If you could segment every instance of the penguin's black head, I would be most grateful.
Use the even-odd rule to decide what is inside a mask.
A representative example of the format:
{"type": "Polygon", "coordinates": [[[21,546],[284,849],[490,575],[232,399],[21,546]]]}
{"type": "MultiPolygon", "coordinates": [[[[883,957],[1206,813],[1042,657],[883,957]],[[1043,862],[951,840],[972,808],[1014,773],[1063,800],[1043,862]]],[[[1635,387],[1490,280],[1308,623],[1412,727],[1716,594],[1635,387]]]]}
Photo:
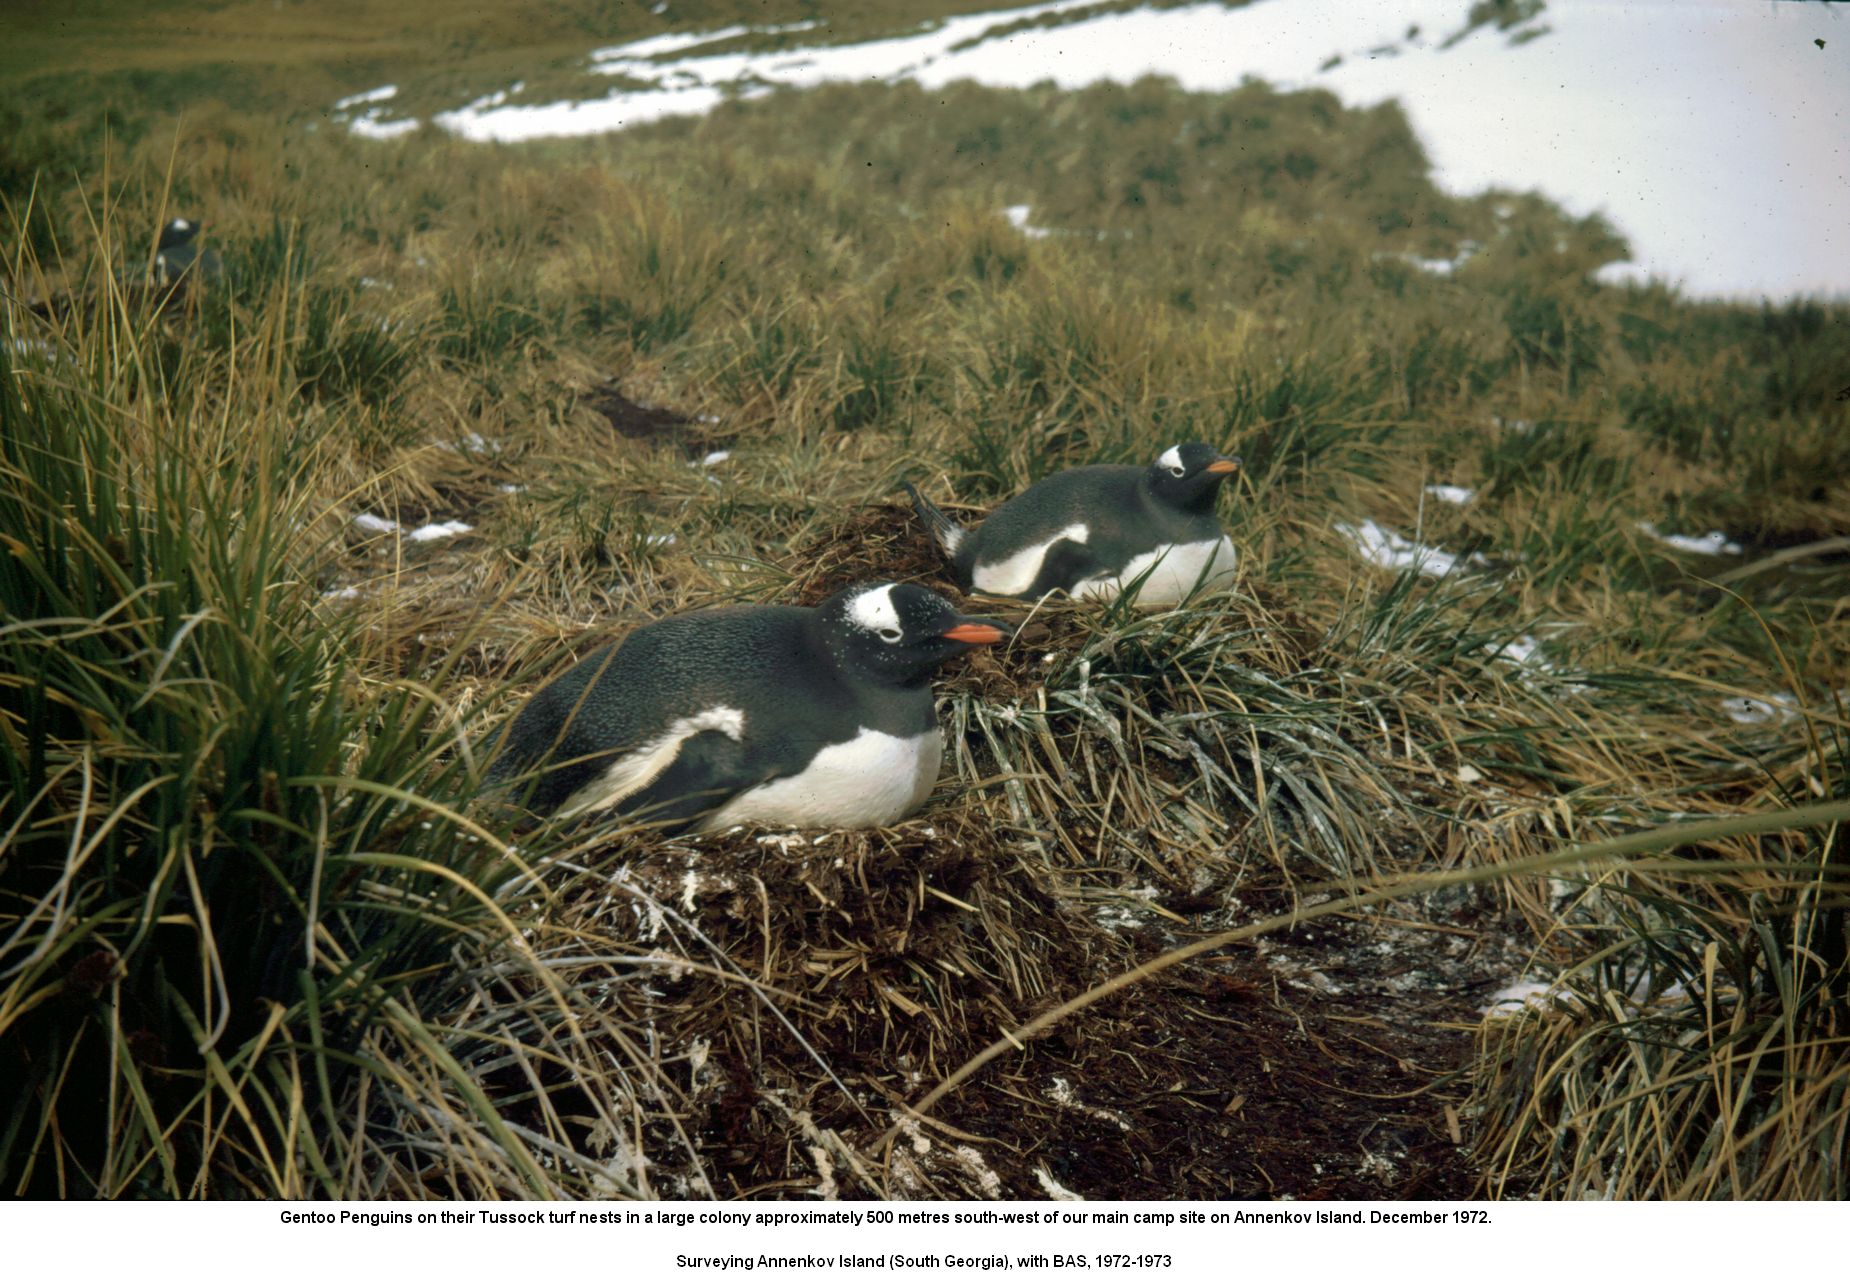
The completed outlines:
{"type": "Polygon", "coordinates": [[[200,228],[199,224],[186,218],[174,218],[161,229],[157,244],[157,251],[170,251],[189,244],[198,235],[200,228]]]}
{"type": "Polygon", "coordinates": [[[1149,467],[1147,479],[1151,492],[1158,498],[1176,507],[1191,511],[1211,508],[1220,483],[1240,468],[1240,458],[1224,456],[1205,443],[1190,441],[1169,448],[1149,467]]]}
{"type": "Polygon", "coordinates": [[[909,584],[877,583],[851,586],[828,599],[819,607],[829,645],[842,664],[886,685],[909,686],[924,683],[941,663],[977,647],[1002,641],[1010,629],[997,619],[962,615],[950,602],[929,589],[909,584]]]}

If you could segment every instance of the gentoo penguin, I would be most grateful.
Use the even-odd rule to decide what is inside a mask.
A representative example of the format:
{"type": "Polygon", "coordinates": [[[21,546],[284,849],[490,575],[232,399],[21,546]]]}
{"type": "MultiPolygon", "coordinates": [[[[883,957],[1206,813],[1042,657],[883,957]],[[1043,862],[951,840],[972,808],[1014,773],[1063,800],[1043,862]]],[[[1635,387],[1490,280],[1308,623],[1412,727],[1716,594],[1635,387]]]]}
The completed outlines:
{"type": "Polygon", "coordinates": [[[179,285],[189,273],[201,274],[216,281],[222,273],[222,266],[217,253],[210,250],[200,253],[196,242],[201,228],[199,223],[183,218],[174,218],[162,227],[156,245],[155,278],[160,285],[171,288],[179,285]]]}
{"type": "Polygon", "coordinates": [[[916,585],[873,583],[844,588],[817,607],[741,606],[687,613],[647,624],[553,680],[529,701],[505,730],[487,782],[536,812],[571,815],[606,809],[712,830],[746,822],[790,826],[867,827],[895,822],[926,800],[938,777],[943,750],[929,680],[949,658],[1001,640],[1009,629],[997,620],[963,615],[938,594],[916,585]]]}
{"type": "Polygon", "coordinates": [[[1199,585],[1206,591],[1226,590],[1234,579],[1235,553],[1215,514],[1214,503],[1222,480],[1237,470],[1240,462],[1196,441],[1170,447],[1151,466],[1101,465],[1074,468],[1048,476],[998,508],[973,530],[959,527],[906,482],[917,513],[951,561],[954,577],[965,590],[1031,600],[1060,588],[1077,598],[1111,599],[1141,579],[1135,603],[1146,607],[1173,606],[1199,585]]]}

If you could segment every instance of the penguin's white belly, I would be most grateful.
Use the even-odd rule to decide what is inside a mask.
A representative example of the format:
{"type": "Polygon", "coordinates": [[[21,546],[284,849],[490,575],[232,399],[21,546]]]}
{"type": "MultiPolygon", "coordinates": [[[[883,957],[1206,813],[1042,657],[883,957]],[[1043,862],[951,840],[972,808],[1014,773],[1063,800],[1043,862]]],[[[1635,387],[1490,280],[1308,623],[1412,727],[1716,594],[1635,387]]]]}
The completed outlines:
{"type": "Polygon", "coordinates": [[[853,739],[821,749],[802,772],[742,792],[706,818],[699,829],[709,831],[746,823],[785,826],[867,827],[884,825],[900,820],[928,797],[938,777],[943,753],[942,737],[936,728],[915,737],[901,738],[862,727],[853,739]]]}
{"type": "Polygon", "coordinates": [[[1225,534],[1217,539],[1165,546],[1133,557],[1118,575],[1086,580],[1073,590],[1076,597],[1110,600],[1147,573],[1134,602],[1140,608],[1166,608],[1179,604],[1199,587],[1203,594],[1230,589],[1235,577],[1235,549],[1225,534]]]}

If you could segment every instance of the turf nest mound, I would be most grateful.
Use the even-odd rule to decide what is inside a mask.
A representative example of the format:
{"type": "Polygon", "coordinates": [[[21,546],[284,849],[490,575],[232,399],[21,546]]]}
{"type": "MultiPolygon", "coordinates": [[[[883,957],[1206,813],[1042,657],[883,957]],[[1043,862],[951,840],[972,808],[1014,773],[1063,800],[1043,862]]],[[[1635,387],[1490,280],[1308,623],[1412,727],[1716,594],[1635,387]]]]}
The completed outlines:
{"type": "Polygon", "coordinates": [[[962,595],[950,581],[946,561],[907,506],[891,502],[865,505],[839,520],[821,523],[793,543],[787,566],[802,579],[794,603],[814,606],[843,587],[875,579],[920,583],[953,597],[962,595]]]}
{"type": "MultiPolygon", "coordinates": [[[[1473,1179],[1456,1121],[1468,1036],[1434,1023],[1470,1014],[1471,985],[1506,956],[1487,915],[1429,917],[1417,909],[1387,924],[1335,918],[1156,974],[1041,1033],[1029,1033],[1039,1015],[1195,933],[1190,922],[1143,895],[1111,894],[1051,865],[1037,846],[1004,824],[995,801],[965,803],[891,830],[808,834],[743,831],[663,844],[627,827],[556,860],[510,910],[530,915],[535,968],[488,981],[449,1028],[487,1039],[507,1020],[548,1016],[547,1047],[526,1047],[524,1068],[484,1050],[485,1090],[542,1161],[575,1163],[588,1191],[641,1197],[794,1198],[1267,1197],[1289,1187],[1307,1197],[1443,1196],[1468,1194],[1473,1179]],[[938,1085],[993,1039],[1021,1043],[919,1112],[938,1085]]],[[[1246,894],[1260,908],[1292,905],[1282,889],[1246,894]]]]}
{"type": "MultiPolygon", "coordinates": [[[[586,1032],[609,1031],[613,1056],[647,1057],[614,1132],[562,1083],[547,1110],[528,1100],[519,1114],[537,1135],[567,1135],[567,1153],[595,1157],[635,1129],[634,1174],[621,1191],[655,1196],[880,1196],[896,1188],[869,1150],[897,1109],[949,1074],[981,1041],[995,1038],[1130,961],[1131,947],[1061,896],[1059,881],[1041,851],[976,806],[891,830],[784,834],[744,831],[642,849],[642,837],[626,829],[554,869],[561,884],[549,904],[535,900],[538,944],[586,1032]]],[[[954,1154],[916,1164],[922,1194],[981,1196],[967,1162],[954,1154]]]]}

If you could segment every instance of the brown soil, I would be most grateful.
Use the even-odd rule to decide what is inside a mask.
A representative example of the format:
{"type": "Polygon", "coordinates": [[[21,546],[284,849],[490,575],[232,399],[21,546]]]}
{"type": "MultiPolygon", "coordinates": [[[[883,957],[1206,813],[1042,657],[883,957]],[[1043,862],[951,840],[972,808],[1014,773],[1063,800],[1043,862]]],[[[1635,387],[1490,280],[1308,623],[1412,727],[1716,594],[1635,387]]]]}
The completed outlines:
{"type": "MultiPolygon", "coordinates": [[[[830,1082],[806,1047],[735,984],[697,975],[656,977],[627,988],[660,1056],[690,1052],[708,1059],[647,1135],[653,1187],[664,1196],[701,1193],[684,1146],[665,1130],[678,1118],[721,1197],[1048,1198],[1046,1179],[1089,1199],[1270,1198],[1325,1199],[1470,1198],[1478,1182],[1464,1149],[1472,1128],[1461,1109],[1478,1005],[1513,962],[1499,923],[1467,899],[1375,920],[1329,920],[1232,948],[1132,986],[991,1064],[915,1122],[902,1112],[970,1056],[1053,1005],[1172,946],[1291,905],[1290,897],[1248,887],[1191,923],[1123,895],[1079,894],[1032,846],[1014,842],[979,809],[951,808],[891,832],[788,836],[749,833],[657,847],[628,862],[632,883],[688,920],[771,993],[841,1083],[830,1082]],[[889,1150],[877,1143],[898,1116],[903,1130],[889,1150]]],[[[591,906],[640,948],[661,949],[670,941],[641,907],[615,907],[595,890],[565,901],[565,917],[591,906]]],[[[711,950],[681,941],[688,958],[711,963],[711,950]]]]}
{"type": "MultiPolygon", "coordinates": [[[[1308,925],[1285,941],[1238,947],[1123,992],[1081,1023],[1037,1046],[1038,1055],[984,1080],[980,1091],[949,1099],[938,1114],[1017,1146],[1020,1167],[1041,1163],[1062,1186],[1093,1199],[1227,1198],[1320,1200],[1461,1199],[1476,1193],[1477,1175],[1464,1151],[1462,1070],[1471,1057],[1471,1034],[1453,1023],[1469,1020],[1492,980],[1463,953],[1488,954],[1480,942],[1437,932],[1342,921],[1308,925]]],[[[1003,1173],[1010,1196],[1045,1196],[1030,1172],[1003,1173]]],[[[1161,925],[1150,935],[1148,955],[1185,935],[1161,925]]]]}
{"type": "Polygon", "coordinates": [[[605,381],[587,390],[578,403],[604,418],[619,435],[648,443],[678,445],[697,451],[706,449],[712,439],[706,428],[694,418],[666,406],[639,402],[626,395],[614,379],[605,381]]]}

